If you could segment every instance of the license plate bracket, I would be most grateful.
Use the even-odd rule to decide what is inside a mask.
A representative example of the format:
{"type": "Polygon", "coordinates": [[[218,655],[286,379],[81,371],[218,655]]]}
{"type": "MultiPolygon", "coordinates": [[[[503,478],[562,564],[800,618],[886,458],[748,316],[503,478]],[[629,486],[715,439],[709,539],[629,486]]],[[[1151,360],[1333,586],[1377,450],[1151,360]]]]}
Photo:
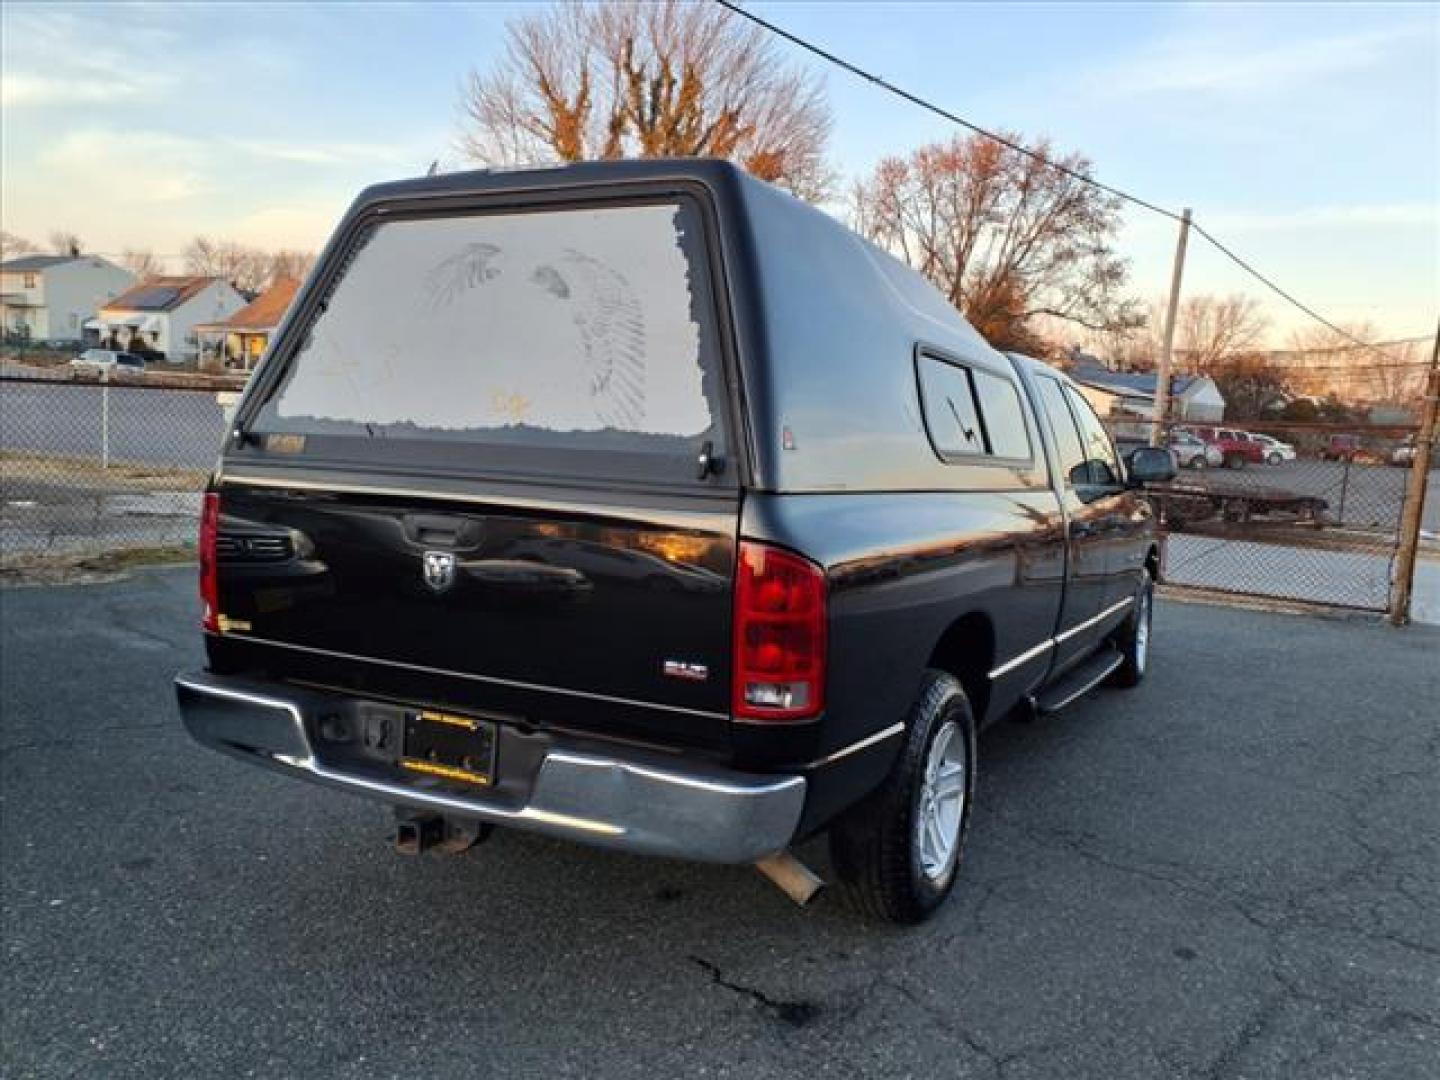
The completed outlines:
{"type": "Polygon", "coordinates": [[[493,722],[465,716],[429,710],[406,711],[400,766],[409,772],[469,786],[488,786],[493,782],[496,751],[496,730],[493,722]]]}

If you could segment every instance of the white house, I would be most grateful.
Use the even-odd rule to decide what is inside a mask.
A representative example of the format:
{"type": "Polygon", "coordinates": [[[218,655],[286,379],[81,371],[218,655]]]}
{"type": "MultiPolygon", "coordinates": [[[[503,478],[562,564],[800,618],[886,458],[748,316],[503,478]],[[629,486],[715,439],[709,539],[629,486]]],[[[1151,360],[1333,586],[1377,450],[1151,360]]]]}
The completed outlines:
{"type": "Polygon", "coordinates": [[[198,357],[197,325],[222,321],[246,305],[245,297],[223,278],[196,276],[163,276],[149,278],[102,306],[94,318],[85,323],[88,337],[101,346],[145,352],[159,352],[171,363],[191,361],[198,357]]]}
{"type": "Polygon", "coordinates": [[[0,263],[0,321],[6,337],[17,336],[36,341],[78,342],[82,339],[84,322],[94,311],[130,288],[136,280],[133,273],[100,257],[87,255],[24,255],[0,263]]]}
{"type": "MultiPolygon", "coordinates": [[[[1081,392],[1102,418],[1154,420],[1157,379],[1154,374],[1121,373],[1083,363],[1069,373],[1081,392]]],[[[1192,423],[1217,423],[1224,419],[1226,403],[1215,382],[1206,375],[1181,375],[1172,378],[1170,415],[1175,418],[1192,423]]]]}

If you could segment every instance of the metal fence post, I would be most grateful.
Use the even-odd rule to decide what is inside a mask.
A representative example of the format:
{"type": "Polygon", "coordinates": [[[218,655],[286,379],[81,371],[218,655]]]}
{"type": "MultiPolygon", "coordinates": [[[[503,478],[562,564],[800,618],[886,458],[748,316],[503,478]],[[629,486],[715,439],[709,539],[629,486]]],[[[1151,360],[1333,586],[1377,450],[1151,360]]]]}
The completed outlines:
{"type": "Polygon", "coordinates": [[[1353,461],[1353,455],[1347,454],[1344,458],[1344,465],[1342,473],[1342,482],[1337,519],[1337,524],[1345,525],[1345,514],[1351,468],[1353,461]]]}
{"type": "Polygon", "coordinates": [[[102,369],[100,374],[101,384],[101,456],[102,470],[108,469],[110,455],[109,450],[109,371],[102,369]]]}

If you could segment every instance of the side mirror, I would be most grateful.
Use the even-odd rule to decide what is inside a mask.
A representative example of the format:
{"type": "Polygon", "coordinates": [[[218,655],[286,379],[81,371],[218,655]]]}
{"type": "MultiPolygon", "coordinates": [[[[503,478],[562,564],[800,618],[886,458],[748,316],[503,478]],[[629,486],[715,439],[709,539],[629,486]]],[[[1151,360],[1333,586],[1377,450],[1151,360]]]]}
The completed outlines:
{"type": "Polygon", "coordinates": [[[1127,458],[1128,473],[1132,483],[1140,484],[1165,482],[1174,479],[1177,474],[1176,464],[1173,454],[1167,449],[1149,446],[1137,448],[1127,458]]]}

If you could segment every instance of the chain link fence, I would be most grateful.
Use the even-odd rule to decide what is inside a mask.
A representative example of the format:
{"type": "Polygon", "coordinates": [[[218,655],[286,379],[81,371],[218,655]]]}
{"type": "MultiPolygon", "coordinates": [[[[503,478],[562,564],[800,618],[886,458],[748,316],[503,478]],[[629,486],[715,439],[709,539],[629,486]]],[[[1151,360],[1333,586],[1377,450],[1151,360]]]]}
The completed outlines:
{"type": "Polygon", "coordinates": [[[194,546],[201,491],[218,453],[228,408],[238,395],[236,379],[146,373],[127,381],[103,379],[98,373],[50,369],[0,375],[0,556],[7,564],[54,556],[85,556],[137,550],[194,546]]]}
{"type": "MultiPolygon", "coordinates": [[[[1414,427],[1249,422],[1243,427],[1183,423],[1168,428],[1166,441],[1181,467],[1175,481],[1151,489],[1163,536],[1163,577],[1170,585],[1377,611],[1388,609],[1415,434],[1414,427]]],[[[1108,423],[1122,453],[1149,440],[1152,423],[1112,420],[1108,423]]],[[[1421,529],[1433,535],[1438,528],[1436,499],[1430,499],[1421,529]]]]}
{"type": "MultiPolygon", "coordinates": [[[[1168,583],[1195,588],[1379,611],[1388,605],[1414,433],[1413,428],[1342,425],[1251,423],[1244,428],[1177,424],[1166,437],[1181,467],[1176,480],[1152,490],[1163,537],[1163,576],[1168,583]]],[[[86,556],[193,546],[201,491],[214,464],[227,418],[242,383],[233,378],[148,372],[132,381],[102,381],[97,375],[66,368],[26,369],[7,364],[0,378],[0,559],[8,564],[57,556],[86,556]]],[[[1149,422],[1112,420],[1108,423],[1122,453],[1149,440],[1149,422]]],[[[1440,535],[1440,496],[1431,495],[1422,520],[1422,536],[1440,535]]]]}

